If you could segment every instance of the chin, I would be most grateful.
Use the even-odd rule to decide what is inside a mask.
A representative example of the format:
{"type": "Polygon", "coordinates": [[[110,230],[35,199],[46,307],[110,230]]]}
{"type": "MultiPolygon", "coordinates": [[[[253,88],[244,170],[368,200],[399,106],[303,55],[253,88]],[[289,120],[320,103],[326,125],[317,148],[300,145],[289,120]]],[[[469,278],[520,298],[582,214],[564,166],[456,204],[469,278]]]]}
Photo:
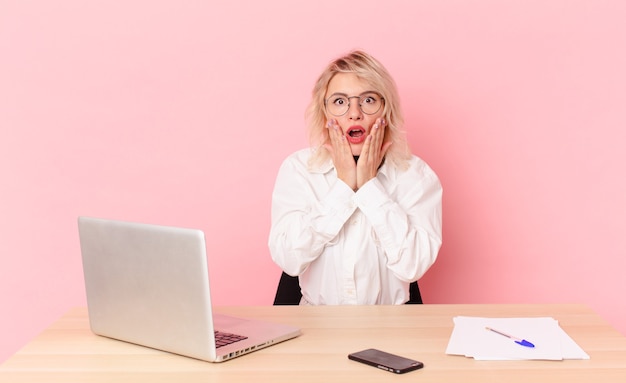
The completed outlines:
{"type": "Polygon", "coordinates": [[[353,147],[352,146],[351,151],[353,155],[354,156],[360,156],[362,151],[362,147],[360,146],[358,147],[353,147]]]}

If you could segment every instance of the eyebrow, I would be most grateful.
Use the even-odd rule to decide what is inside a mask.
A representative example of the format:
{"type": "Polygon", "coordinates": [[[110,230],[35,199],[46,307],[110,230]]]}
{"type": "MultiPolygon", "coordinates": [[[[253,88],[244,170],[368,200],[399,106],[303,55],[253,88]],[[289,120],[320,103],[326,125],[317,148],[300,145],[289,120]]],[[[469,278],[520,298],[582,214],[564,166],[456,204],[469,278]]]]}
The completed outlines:
{"type": "Polygon", "coordinates": [[[328,98],[332,97],[333,96],[345,96],[346,98],[349,97],[359,97],[366,94],[371,93],[373,93],[381,97],[383,96],[378,92],[373,90],[367,90],[369,91],[365,91],[360,94],[356,96],[348,96],[348,94],[340,92],[336,92],[328,96],[328,98]]]}

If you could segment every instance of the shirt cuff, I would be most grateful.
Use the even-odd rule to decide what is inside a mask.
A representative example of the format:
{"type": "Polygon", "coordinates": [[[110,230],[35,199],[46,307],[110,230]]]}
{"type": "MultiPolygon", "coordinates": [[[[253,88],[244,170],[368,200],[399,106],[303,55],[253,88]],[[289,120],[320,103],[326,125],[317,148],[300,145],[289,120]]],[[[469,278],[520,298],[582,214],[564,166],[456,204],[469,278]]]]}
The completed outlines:
{"type": "Polygon", "coordinates": [[[355,194],[354,199],[355,202],[359,208],[364,209],[378,208],[387,202],[388,198],[387,194],[383,186],[377,178],[373,178],[362,186],[355,194]]]}
{"type": "Polygon", "coordinates": [[[323,209],[324,213],[323,214],[326,218],[324,224],[321,226],[325,228],[325,231],[329,231],[335,234],[339,231],[345,222],[354,212],[357,208],[357,205],[354,200],[354,191],[346,184],[342,181],[338,181],[330,190],[322,202],[323,209]]]}

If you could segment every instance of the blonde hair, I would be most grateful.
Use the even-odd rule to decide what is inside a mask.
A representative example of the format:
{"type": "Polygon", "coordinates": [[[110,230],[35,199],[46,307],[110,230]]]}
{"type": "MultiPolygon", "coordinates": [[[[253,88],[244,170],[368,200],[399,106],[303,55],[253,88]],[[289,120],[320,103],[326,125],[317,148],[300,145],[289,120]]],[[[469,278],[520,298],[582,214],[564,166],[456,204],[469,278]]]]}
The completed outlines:
{"type": "Polygon", "coordinates": [[[387,122],[385,134],[385,141],[391,140],[392,144],[386,153],[385,162],[401,169],[406,169],[411,155],[403,128],[404,121],[399,104],[399,98],[394,80],[383,66],[383,65],[370,55],[362,51],[356,50],[331,62],[322,73],[315,84],[312,93],[312,99],[306,111],[306,118],[310,143],[315,151],[309,162],[310,166],[320,165],[330,158],[330,153],[322,146],[329,138],[326,126],[327,118],[324,99],[329,83],[336,73],[354,73],[362,80],[368,82],[373,89],[381,94],[385,101],[383,115],[387,122]]]}

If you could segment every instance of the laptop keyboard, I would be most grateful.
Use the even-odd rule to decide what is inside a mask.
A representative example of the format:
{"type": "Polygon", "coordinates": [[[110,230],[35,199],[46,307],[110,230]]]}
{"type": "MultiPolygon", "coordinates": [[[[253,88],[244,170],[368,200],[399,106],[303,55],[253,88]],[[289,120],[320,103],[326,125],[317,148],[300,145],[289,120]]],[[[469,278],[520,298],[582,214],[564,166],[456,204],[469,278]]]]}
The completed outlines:
{"type": "Polygon", "coordinates": [[[217,348],[230,344],[246,339],[248,337],[239,335],[228,333],[217,331],[215,331],[215,336],[216,348],[217,348]]]}

